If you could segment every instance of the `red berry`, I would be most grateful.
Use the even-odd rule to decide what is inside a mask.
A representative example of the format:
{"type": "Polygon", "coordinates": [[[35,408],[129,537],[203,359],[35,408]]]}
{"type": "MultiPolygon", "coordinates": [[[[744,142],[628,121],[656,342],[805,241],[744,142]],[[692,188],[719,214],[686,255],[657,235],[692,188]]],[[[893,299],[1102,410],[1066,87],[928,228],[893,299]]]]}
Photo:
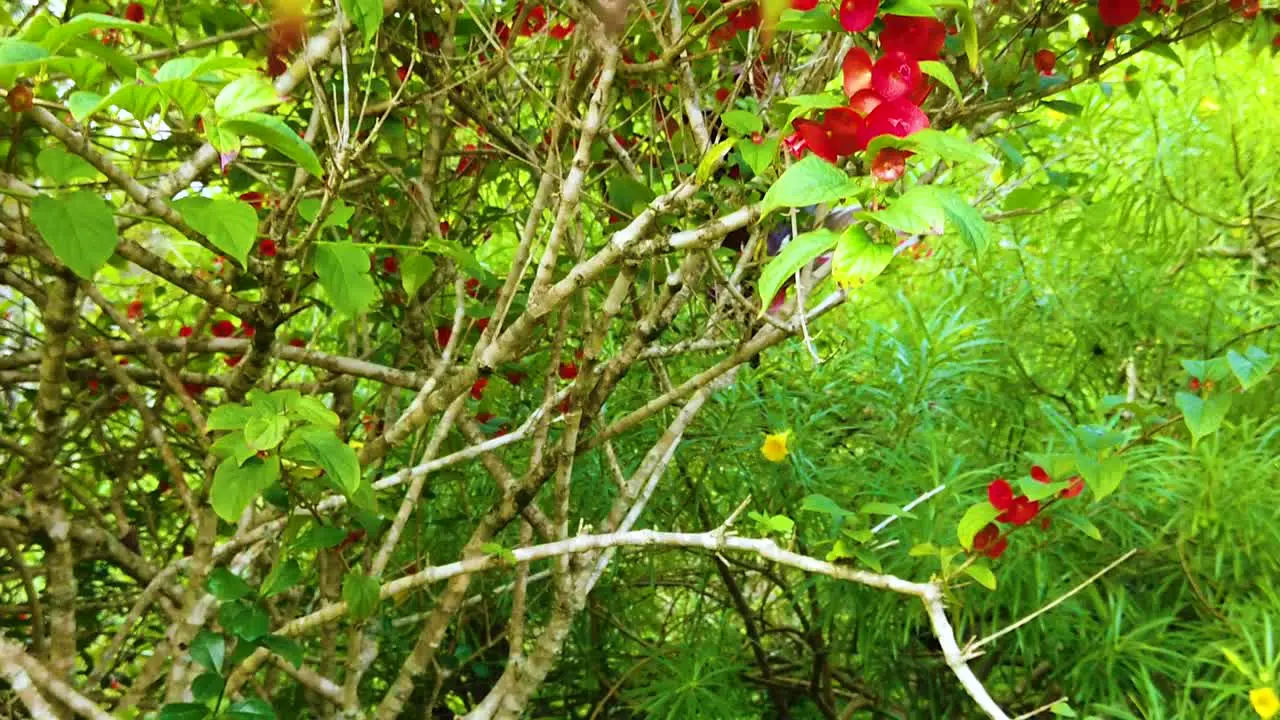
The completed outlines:
{"type": "Polygon", "coordinates": [[[728,100],[730,96],[730,92],[728,88],[721,88],[716,91],[715,96],[716,101],[720,104],[724,104],[728,100]]]}
{"type": "Polygon", "coordinates": [[[216,337],[224,338],[232,336],[235,331],[235,326],[230,320],[221,320],[214,323],[211,328],[212,334],[216,337]]]}
{"type": "Polygon", "coordinates": [[[6,100],[11,110],[18,113],[29,111],[33,109],[34,105],[34,94],[31,88],[24,84],[18,84],[9,90],[6,100]]]}
{"type": "Polygon", "coordinates": [[[576,378],[578,374],[578,369],[575,363],[560,363],[558,370],[559,377],[564,380],[572,380],[576,378]]]}
{"type": "Polygon", "coordinates": [[[1046,49],[1042,49],[1035,53],[1034,58],[1034,64],[1036,68],[1042,75],[1049,76],[1053,75],[1055,71],[1056,59],[1056,55],[1053,51],[1046,49]]]}
{"type": "Polygon", "coordinates": [[[192,336],[194,331],[191,326],[185,325],[180,328],[178,335],[182,338],[187,338],[192,336]]]}
{"type": "Polygon", "coordinates": [[[395,274],[398,270],[398,260],[394,255],[389,255],[383,259],[382,263],[384,271],[388,274],[395,274]]]}
{"type": "Polygon", "coordinates": [[[567,397],[558,404],[557,409],[561,413],[567,413],[571,410],[572,406],[571,397],[567,397]]]}
{"type": "Polygon", "coordinates": [[[145,19],[145,11],[143,7],[140,3],[134,2],[128,4],[125,11],[124,16],[127,20],[136,23],[142,23],[145,19]]]}
{"type": "Polygon", "coordinates": [[[276,243],[271,238],[265,238],[260,241],[258,248],[261,254],[267,257],[275,257],[278,251],[276,243]]]}

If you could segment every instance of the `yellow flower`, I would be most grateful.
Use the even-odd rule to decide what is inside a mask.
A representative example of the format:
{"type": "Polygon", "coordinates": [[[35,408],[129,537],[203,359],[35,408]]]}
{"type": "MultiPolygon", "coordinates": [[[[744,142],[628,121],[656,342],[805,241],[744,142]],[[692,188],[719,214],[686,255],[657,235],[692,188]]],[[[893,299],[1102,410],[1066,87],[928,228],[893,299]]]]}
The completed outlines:
{"type": "Polygon", "coordinates": [[[1252,706],[1262,720],[1270,720],[1280,712],[1280,699],[1274,689],[1268,688],[1258,688],[1250,691],[1249,695],[1252,706]]]}
{"type": "Polygon", "coordinates": [[[783,461],[789,452],[787,442],[791,431],[784,431],[784,432],[766,435],[765,439],[761,448],[762,455],[768,460],[772,462],[779,462],[783,461]]]}

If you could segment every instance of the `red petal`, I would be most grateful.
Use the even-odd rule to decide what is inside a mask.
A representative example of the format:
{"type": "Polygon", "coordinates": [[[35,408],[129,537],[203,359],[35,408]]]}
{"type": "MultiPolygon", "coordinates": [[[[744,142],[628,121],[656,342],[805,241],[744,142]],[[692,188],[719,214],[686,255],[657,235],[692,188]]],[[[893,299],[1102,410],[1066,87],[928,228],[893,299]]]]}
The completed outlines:
{"type": "Polygon", "coordinates": [[[1000,534],[998,526],[993,523],[989,523],[980,531],[975,536],[973,542],[973,549],[977,551],[982,551],[996,541],[1000,534]]]}
{"type": "Polygon", "coordinates": [[[783,146],[793,157],[798,158],[802,157],[806,146],[803,136],[797,131],[784,138],[782,142],[783,146]]]}
{"type": "Polygon", "coordinates": [[[1054,74],[1056,62],[1056,56],[1053,51],[1046,49],[1042,49],[1037,52],[1034,57],[1034,64],[1037,70],[1043,75],[1050,76],[1054,74]]]}
{"type": "Polygon", "coordinates": [[[1032,521],[1038,514],[1040,509],[1038,501],[1032,501],[1024,496],[1019,496],[1013,499],[1012,506],[1007,512],[1002,514],[1003,521],[1016,525],[1025,525],[1032,521]]]}
{"type": "Polygon", "coordinates": [[[838,107],[830,109],[825,113],[823,125],[829,136],[833,147],[838,156],[846,156],[857,152],[858,133],[862,127],[863,121],[859,115],[848,107],[838,107]]]}
{"type": "Polygon", "coordinates": [[[1047,483],[1051,482],[1051,478],[1045,470],[1041,466],[1035,465],[1030,469],[1030,476],[1038,482],[1047,483]]]}
{"type": "Polygon", "coordinates": [[[1105,25],[1117,27],[1132,23],[1141,14],[1141,0],[1099,0],[1098,7],[1099,16],[1105,25]]]}
{"type": "Polygon", "coordinates": [[[882,18],[884,27],[879,36],[881,47],[884,52],[900,51],[918,60],[936,60],[944,45],[946,38],[946,26],[935,18],[892,15],[886,15],[882,18]]]}
{"type": "Polygon", "coordinates": [[[868,29],[873,22],[879,9],[880,0],[842,0],[839,10],[839,20],[842,27],[849,32],[862,32],[868,29]]]}
{"type": "Polygon", "coordinates": [[[908,97],[911,103],[918,107],[922,107],[925,101],[935,87],[935,84],[930,82],[922,77],[920,82],[916,86],[908,97]]]}
{"type": "Polygon", "coordinates": [[[865,117],[871,113],[874,109],[880,105],[883,101],[873,90],[866,88],[859,91],[851,97],[850,106],[854,111],[865,117]]]}
{"type": "Polygon", "coordinates": [[[1070,486],[1061,492],[1060,496],[1065,499],[1075,498],[1081,494],[1085,487],[1085,482],[1083,478],[1076,476],[1070,479],[1070,486]]]}
{"type": "Polygon", "coordinates": [[[913,91],[919,82],[921,73],[918,63],[911,57],[900,51],[894,51],[885,54],[872,68],[871,79],[872,87],[883,100],[890,101],[904,97],[913,91]]]}
{"type": "Polygon", "coordinates": [[[868,52],[861,48],[855,47],[848,51],[842,62],[843,86],[846,97],[853,98],[861,91],[870,87],[873,62],[868,52]]]}
{"type": "Polygon", "coordinates": [[[876,155],[871,164],[871,173],[878,180],[882,182],[893,182],[902,177],[905,171],[905,163],[908,153],[894,148],[883,148],[876,155]]]}
{"type": "Polygon", "coordinates": [[[985,550],[983,554],[992,559],[997,559],[1004,553],[1008,546],[1008,538],[1000,538],[995,544],[985,550]]]}
{"type": "Polygon", "coordinates": [[[863,149],[873,139],[881,135],[892,135],[896,137],[906,137],[917,131],[929,127],[928,117],[916,106],[904,99],[882,103],[868,115],[859,142],[863,149]]]}
{"type": "Polygon", "coordinates": [[[804,140],[805,146],[816,155],[832,163],[836,162],[837,156],[835,147],[825,128],[818,123],[808,119],[798,118],[793,121],[793,126],[804,140]]]}
{"type": "Polygon", "coordinates": [[[814,9],[818,4],[818,0],[791,0],[791,8],[801,11],[808,11],[814,9]]]}
{"type": "Polygon", "coordinates": [[[987,489],[988,499],[991,505],[998,510],[1008,510],[1012,507],[1014,498],[1012,488],[1008,482],[1002,478],[997,478],[989,484],[987,489]]]}

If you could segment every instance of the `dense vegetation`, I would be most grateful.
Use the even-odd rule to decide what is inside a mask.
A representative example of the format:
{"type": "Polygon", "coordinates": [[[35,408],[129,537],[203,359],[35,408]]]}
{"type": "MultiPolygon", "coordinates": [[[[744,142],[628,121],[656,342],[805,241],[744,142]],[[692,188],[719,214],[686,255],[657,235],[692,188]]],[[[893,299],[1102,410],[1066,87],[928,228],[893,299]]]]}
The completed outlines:
{"type": "Polygon", "coordinates": [[[1280,482],[1280,207],[1279,203],[1280,10],[1258,1],[942,0],[512,3],[351,0],[322,4],[160,0],[153,3],[25,2],[0,18],[0,312],[0,717],[323,718],[1239,718],[1279,716],[1280,530],[1273,495],[1280,482]]]}

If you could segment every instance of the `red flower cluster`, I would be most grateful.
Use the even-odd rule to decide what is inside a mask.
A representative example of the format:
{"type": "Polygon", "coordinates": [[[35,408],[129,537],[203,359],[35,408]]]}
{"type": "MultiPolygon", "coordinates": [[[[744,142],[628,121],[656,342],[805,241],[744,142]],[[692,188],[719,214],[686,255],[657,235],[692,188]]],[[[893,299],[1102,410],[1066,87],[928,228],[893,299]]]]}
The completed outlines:
{"type": "MultiPolygon", "coordinates": [[[[1012,487],[1008,481],[998,477],[989,484],[987,490],[988,500],[995,509],[1001,511],[996,518],[996,522],[1017,526],[1027,525],[1039,515],[1041,508],[1040,501],[1031,500],[1025,495],[1015,495],[1012,487]]],[[[993,559],[999,557],[1008,547],[1007,537],[1001,537],[1000,528],[994,523],[988,523],[974,538],[973,549],[993,559]]],[[[1079,496],[1085,487],[1083,478],[1076,476],[1071,478],[1069,486],[1058,494],[1060,498],[1069,499],[1079,496]]],[[[1030,475],[1035,481],[1046,484],[1052,483],[1052,479],[1044,469],[1038,465],[1031,468],[1030,475]]],[[[1043,527],[1048,528],[1048,518],[1044,518],[1043,527]]]]}
{"type": "Polygon", "coordinates": [[[728,14],[724,23],[709,33],[708,46],[713,49],[733,40],[736,35],[741,32],[747,32],[760,26],[762,16],[758,3],[754,3],[744,8],[732,11],[728,14]]]}

